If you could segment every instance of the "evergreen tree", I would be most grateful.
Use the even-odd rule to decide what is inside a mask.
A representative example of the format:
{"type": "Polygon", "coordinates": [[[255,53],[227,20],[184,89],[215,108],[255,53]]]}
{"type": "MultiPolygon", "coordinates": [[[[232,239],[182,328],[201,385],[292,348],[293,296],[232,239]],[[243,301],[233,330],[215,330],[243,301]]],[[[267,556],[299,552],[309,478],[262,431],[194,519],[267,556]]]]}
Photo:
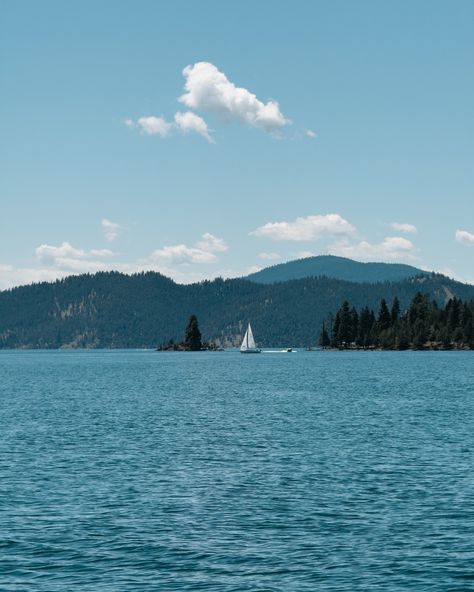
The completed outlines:
{"type": "Polygon", "coordinates": [[[331,337],[331,346],[334,347],[339,347],[338,337],[340,322],[340,312],[339,310],[336,314],[334,321],[333,326],[331,337]]]}
{"type": "Polygon", "coordinates": [[[328,334],[326,330],[324,322],[323,323],[321,331],[319,338],[319,345],[324,349],[330,345],[330,339],[328,334]]]}
{"type": "Polygon", "coordinates": [[[192,315],[189,320],[185,331],[184,344],[185,349],[192,351],[199,351],[202,346],[201,337],[201,333],[199,329],[197,318],[195,315],[192,315]]]}
{"type": "Polygon", "coordinates": [[[371,312],[367,306],[362,309],[360,316],[359,325],[359,332],[357,342],[358,346],[366,347],[370,345],[371,334],[373,322],[371,312]]]}
{"type": "Polygon", "coordinates": [[[424,346],[427,340],[427,337],[425,325],[422,319],[420,318],[416,320],[413,332],[413,345],[414,349],[424,349],[424,346]]]}
{"type": "Polygon", "coordinates": [[[452,332],[460,326],[461,318],[461,302],[457,298],[453,298],[448,302],[446,307],[447,325],[448,329],[452,332]]]}
{"type": "Polygon", "coordinates": [[[378,318],[378,324],[380,331],[384,331],[390,328],[391,324],[391,316],[386,303],[385,299],[381,299],[380,306],[378,318]]]}
{"type": "Polygon", "coordinates": [[[359,316],[357,311],[355,307],[354,306],[351,310],[350,315],[350,325],[351,323],[350,332],[350,343],[356,342],[359,332],[359,316]]]}
{"type": "Polygon", "coordinates": [[[391,325],[394,326],[397,322],[399,318],[400,314],[400,302],[397,296],[395,296],[393,302],[390,315],[391,317],[391,325]]]}
{"type": "Polygon", "coordinates": [[[348,302],[344,301],[338,313],[339,315],[339,324],[337,334],[337,345],[340,347],[347,347],[352,341],[352,336],[353,332],[352,327],[352,318],[351,313],[348,302]]]}

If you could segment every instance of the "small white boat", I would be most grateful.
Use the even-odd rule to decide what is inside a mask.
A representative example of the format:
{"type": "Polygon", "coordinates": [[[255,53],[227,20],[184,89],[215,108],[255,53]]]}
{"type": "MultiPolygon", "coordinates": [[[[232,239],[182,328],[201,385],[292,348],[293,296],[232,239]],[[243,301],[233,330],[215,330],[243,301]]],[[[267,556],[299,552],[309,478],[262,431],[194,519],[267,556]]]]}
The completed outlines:
{"type": "Polygon", "coordinates": [[[256,353],[261,353],[260,349],[256,347],[256,344],[253,335],[252,329],[250,323],[249,323],[242,343],[240,349],[241,353],[245,354],[256,353]]]}

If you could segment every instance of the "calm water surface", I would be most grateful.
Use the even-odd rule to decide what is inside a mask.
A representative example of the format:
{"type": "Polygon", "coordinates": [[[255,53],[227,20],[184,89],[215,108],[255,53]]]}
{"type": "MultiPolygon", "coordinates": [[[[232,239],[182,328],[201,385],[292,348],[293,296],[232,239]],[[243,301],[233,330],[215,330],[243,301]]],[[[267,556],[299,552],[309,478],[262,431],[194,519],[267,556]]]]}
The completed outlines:
{"type": "Polygon", "coordinates": [[[124,351],[0,352],[0,591],[87,591],[116,592],[141,590],[278,591],[474,591],[474,352],[339,353],[319,352],[275,355],[243,356],[236,352],[184,354],[124,351]]]}

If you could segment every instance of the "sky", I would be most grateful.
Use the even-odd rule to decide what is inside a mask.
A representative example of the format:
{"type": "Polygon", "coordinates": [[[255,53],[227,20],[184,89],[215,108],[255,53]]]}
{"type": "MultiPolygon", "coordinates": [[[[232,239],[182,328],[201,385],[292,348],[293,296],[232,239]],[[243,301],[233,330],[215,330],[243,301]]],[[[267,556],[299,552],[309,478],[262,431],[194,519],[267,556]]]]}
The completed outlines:
{"type": "Polygon", "coordinates": [[[0,10],[0,289],[79,273],[115,269],[128,273],[155,269],[183,284],[212,277],[237,277],[270,265],[310,255],[333,254],[364,261],[403,262],[474,283],[474,1],[400,0],[236,2],[208,1],[44,1],[3,0],[0,10]]]}

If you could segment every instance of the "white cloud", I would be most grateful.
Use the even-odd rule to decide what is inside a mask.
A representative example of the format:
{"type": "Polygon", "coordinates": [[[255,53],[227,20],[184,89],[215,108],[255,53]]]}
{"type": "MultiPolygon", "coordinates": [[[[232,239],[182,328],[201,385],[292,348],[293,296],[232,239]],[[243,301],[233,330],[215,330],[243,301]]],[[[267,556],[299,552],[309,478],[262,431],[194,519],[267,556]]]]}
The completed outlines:
{"type": "Polygon", "coordinates": [[[44,244],[37,247],[35,251],[36,256],[40,259],[53,259],[70,257],[73,258],[81,258],[86,257],[86,251],[79,249],[74,248],[71,244],[65,241],[59,246],[55,246],[44,244]]]}
{"type": "Polygon", "coordinates": [[[310,129],[306,129],[305,131],[305,135],[311,138],[316,138],[317,136],[316,132],[310,129]]]}
{"type": "MultiPolygon", "coordinates": [[[[115,255],[110,249],[94,249],[88,250],[76,248],[66,241],[59,245],[42,244],[36,248],[35,252],[39,265],[35,268],[18,268],[5,264],[0,264],[0,290],[41,281],[52,281],[72,275],[102,271],[118,271],[129,274],[145,271],[154,271],[159,272],[181,283],[189,283],[202,280],[208,277],[208,272],[191,266],[191,264],[209,264],[218,261],[217,254],[225,251],[229,248],[224,240],[209,233],[205,233],[193,246],[181,245],[166,246],[155,251],[148,257],[129,262],[119,262],[109,259],[115,255]]],[[[232,271],[216,271],[215,275],[228,276],[232,271]]]]}
{"type": "Polygon", "coordinates": [[[351,258],[368,261],[380,260],[385,261],[393,261],[403,259],[416,259],[414,252],[415,248],[412,242],[403,237],[386,237],[381,243],[373,244],[366,241],[362,241],[356,244],[351,244],[346,240],[339,241],[329,247],[330,254],[351,258]]]}
{"type": "Polygon", "coordinates": [[[196,243],[197,247],[205,251],[217,252],[221,252],[226,251],[228,247],[224,240],[213,235],[209,233],[202,234],[201,240],[196,243]]]}
{"type": "Polygon", "coordinates": [[[111,221],[108,219],[104,218],[101,222],[102,227],[106,240],[110,241],[110,242],[115,240],[119,234],[121,228],[119,224],[111,221]]]}
{"type": "Polygon", "coordinates": [[[108,249],[94,249],[87,251],[75,248],[68,242],[66,241],[58,246],[43,244],[36,248],[35,253],[37,258],[47,264],[52,265],[57,269],[65,271],[71,271],[79,273],[93,273],[97,271],[105,270],[110,267],[99,259],[113,256],[113,252],[108,249]]]}
{"type": "Polygon", "coordinates": [[[167,122],[164,118],[160,117],[152,116],[148,116],[146,117],[142,117],[138,119],[137,123],[140,128],[142,132],[148,135],[158,135],[164,139],[169,133],[172,127],[172,123],[167,122]]]}
{"type": "Polygon", "coordinates": [[[355,232],[355,228],[346,220],[338,214],[329,214],[327,215],[317,215],[297,218],[294,222],[284,222],[268,223],[258,228],[250,233],[252,235],[269,238],[274,240],[309,241],[316,240],[326,235],[331,236],[346,235],[351,235],[355,232]]]}
{"type": "Polygon", "coordinates": [[[258,255],[261,259],[265,260],[272,261],[281,259],[281,255],[275,252],[262,252],[258,255]]]}
{"type": "Polygon", "coordinates": [[[151,261],[168,265],[173,263],[180,264],[197,264],[202,263],[206,264],[215,262],[217,259],[216,253],[224,251],[228,248],[224,240],[214,236],[209,233],[205,233],[200,241],[191,247],[184,244],[166,246],[153,252],[150,257],[151,261]]]}
{"type": "Polygon", "coordinates": [[[301,259],[315,256],[315,252],[314,254],[312,251],[305,250],[307,251],[300,251],[295,253],[294,255],[297,259],[301,259]]]}
{"type": "Polygon", "coordinates": [[[36,248],[35,253],[38,259],[46,260],[49,259],[55,260],[62,259],[83,259],[93,257],[109,257],[113,255],[113,252],[108,249],[95,249],[88,251],[81,249],[74,248],[69,242],[65,241],[60,245],[56,246],[44,244],[41,245],[36,248]]]}
{"type": "Polygon", "coordinates": [[[194,132],[202,136],[210,143],[215,143],[214,139],[211,136],[206,122],[201,117],[190,111],[185,112],[177,112],[174,117],[176,125],[183,133],[194,132]]]}
{"type": "Polygon", "coordinates": [[[10,265],[0,264],[0,290],[8,289],[16,286],[47,281],[53,281],[69,275],[68,272],[62,272],[56,269],[44,268],[16,268],[10,265]]]}
{"type": "Polygon", "coordinates": [[[245,271],[245,273],[239,272],[240,273],[235,273],[234,272],[233,277],[240,277],[254,273],[256,273],[262,270],[262,267],[255,265],[251,266],[249,266],[245,271]]]}
{"type": "Polygon", "coordinates": [[[185,93],[178,100],[189,108],[214,113],[222,119],[229,121],[239,121],[254,127],[263,129],[269,132],[277,131],[290,122],[282,115],[277,102],[269,100],[266,104],[259,100],[256,95],[241,87],[236,86],[228,80],[225,74],[212,64],[207,62],[199,62],[184,68],[183,73],[186,79],[185,86],[185,93]]]}
{"type": "Polygon", "coordinates": [[[406,223],[402,223],[392,222],[390,225],[391,228],[396,231],[411,234],[415,234],[417,233],[417,229],[414,225],[406,223]]]}
{"type": "Polygon", "coordinates": [[[474,234],[469,232],[465,230],[456,230],[455,237],[456,241],[462,244],[464,244],[470,246],[474,246],[474,234]]]}
{"type": "Polygon", "coordinates": [[[211,263],[215,261],[216,257],[214,253],[194,247],[189,247],[184,244],[177,244],[179,245],[165,246],[160,249],[155,250],[151,255],[151,259],[159,262],[174,263],[211,263]]]}
{"type": "Polygon", "coordinates": [[[132,119],[128,118],[126,119],[125,119],[123,123],[124,123],[126,127],[133,128],[135,127],[135,123],[132,119]]]}

